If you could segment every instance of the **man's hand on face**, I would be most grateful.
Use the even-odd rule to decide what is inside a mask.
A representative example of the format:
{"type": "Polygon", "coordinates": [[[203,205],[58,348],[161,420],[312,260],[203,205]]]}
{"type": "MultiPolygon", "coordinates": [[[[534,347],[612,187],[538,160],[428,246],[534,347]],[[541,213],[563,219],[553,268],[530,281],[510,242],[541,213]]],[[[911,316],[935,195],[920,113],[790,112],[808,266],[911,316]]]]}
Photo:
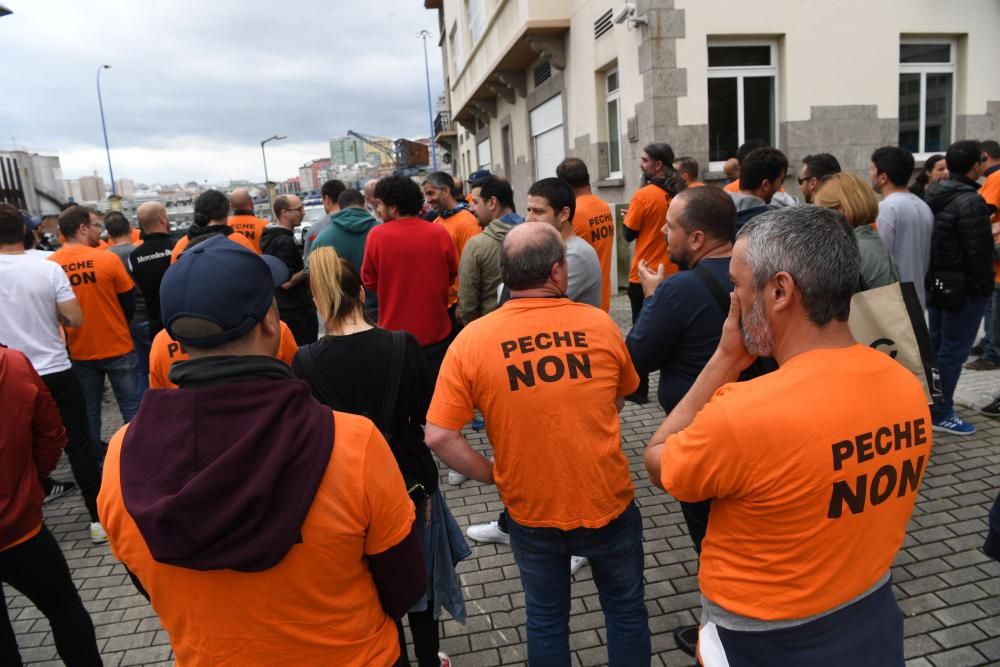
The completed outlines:
{"type": "Polygon", "coordinates": [[[747,351],[741,328],[742,306],[736,293],[732,292],[730,296],[730,309],[724,324],[719,344],[714,356],[714,360],[733,370],[737,375],[751,365],[757,357],[747,351]]]}

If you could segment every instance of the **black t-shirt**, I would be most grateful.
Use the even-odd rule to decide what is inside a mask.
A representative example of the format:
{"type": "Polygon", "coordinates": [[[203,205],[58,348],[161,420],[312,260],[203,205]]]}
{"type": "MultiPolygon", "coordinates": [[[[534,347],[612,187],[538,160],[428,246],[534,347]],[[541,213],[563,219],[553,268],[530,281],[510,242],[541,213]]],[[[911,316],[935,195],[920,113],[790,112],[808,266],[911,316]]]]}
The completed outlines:
{"type": "MultiPolygon", "coordinates": [[[[317,370],[325,379],[342,405],[330,406],[335,409],[366,416],[376,422],[381,413],[392,360],[392,333],[384,329],[374,328],[366,331],[340,336],[325,336],[310,346],[317,370]]],[[[431,373],[422,349],[414,337],[407,333],[405,352],[397,398],[389,429],[393,436],[392,448],[400,468],[408,479],[420,481],[431,494],[437,487],[437,467],[424,441],[422,427],[434,388],[431,373]]],[[[314,397],[322,401],[320,393],[310,382],[300,360],[301,349],[292,364],[293,373],[310,384],[314,397]]]]}
{"type": "Polygon", "coordinates": [[[153,233],[145,236],[143,243],[130,253],[129,260],[132,275],[142,294],[146,308],[146,313],[149,323],[151,336],[155,336],[162,328],[160,305],[160,285],[163,275],[170,266],[171,252],[176,241],[167,233],[153,233]]]}

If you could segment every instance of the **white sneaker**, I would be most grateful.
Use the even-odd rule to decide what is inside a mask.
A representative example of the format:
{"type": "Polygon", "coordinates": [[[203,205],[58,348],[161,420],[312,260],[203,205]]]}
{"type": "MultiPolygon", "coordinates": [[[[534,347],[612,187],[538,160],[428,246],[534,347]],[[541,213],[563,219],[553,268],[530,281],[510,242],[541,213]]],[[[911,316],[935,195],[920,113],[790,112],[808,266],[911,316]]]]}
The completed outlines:
{"type": "Polygon", "coordinates": [[[90,533],[90,539],[93,544],[97,545],[106,543],[108,541],[108,537],[100,522],[92,522],[89,529],[90,533]]]}
{"type": "Polygon", "coordinates": [[[575,574],[579,569],[588,564],[589,560],[585,557],[579,556],[571,556],[570,565],[570,572],[571,576],[575,574]]]}
{"type": "Polygon", "coordinates": [[[510,539],[509,534],[500,529],[497,521],[491,521],[484,524],[471,525],[467,530],[467,534],[470,539],[480,543],[489,543],[510,544],[510,539]]]}
{"type": "Polygon", "coordinates": [[[453,486],[458,486],[467,480],[467,476],[452,470],[449,470],[448,475],[448,483],[453,486]]]}
{"type": "Polygon", "coordinates": [[[450,659],[447,655],[442,652],[438,652],[438,658],[440,661],[440,667],[451,667],[452,663],[450,659]]]}

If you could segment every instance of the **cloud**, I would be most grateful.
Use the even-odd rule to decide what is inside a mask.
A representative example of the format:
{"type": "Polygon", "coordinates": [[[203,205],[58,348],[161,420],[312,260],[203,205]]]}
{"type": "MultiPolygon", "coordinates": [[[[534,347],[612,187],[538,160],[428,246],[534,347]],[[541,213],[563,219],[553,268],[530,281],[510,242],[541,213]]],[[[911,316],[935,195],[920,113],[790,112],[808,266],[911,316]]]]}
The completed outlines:
{"type": "MultiPolygon", "coordinates": [[[[106,171],[95,77],[102,62],[113,66],[100,74],[115,176],[147,181],[179,181],[227,178],[262,178],[259,141],[274,134],[288,135],[288,141],[268,145],[269,173],[274,180],[295,176],[300,163],[328,155],[327,140],[351,130],[392,137],[425,136],[429,133],[422,43],[415,35],[422,27],[437,33],[437,16],[416,0],[384,0],[362,3],[345,0],[274,3],[144,0],[140,2],[6,0],[14,14],[0,20],[0,50],[5,62],[17,64],[4,73],[8,91],[17,91],[0,102],[0,144],[11,138],[33,150],[59,152],[66,177],[106,171]]],[[[441,58],[436,33],[428,43],[433,96],[441,92],[441,58]]]]}

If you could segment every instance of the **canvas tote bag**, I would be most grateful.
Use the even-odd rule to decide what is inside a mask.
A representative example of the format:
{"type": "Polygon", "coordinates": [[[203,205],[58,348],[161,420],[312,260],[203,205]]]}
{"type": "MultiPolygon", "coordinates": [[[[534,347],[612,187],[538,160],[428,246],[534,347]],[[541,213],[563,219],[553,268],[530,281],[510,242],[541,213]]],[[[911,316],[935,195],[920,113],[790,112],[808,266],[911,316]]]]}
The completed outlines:
{"type": "Polygon", "coordinates": [[[908,369],[920,381],[929,404],[941,392],[936,359],[923,311],[912,282],[893,284],[856,293],[852,299],[848,325],[852,334],[859,343],[884,352],[908,369]]]}

